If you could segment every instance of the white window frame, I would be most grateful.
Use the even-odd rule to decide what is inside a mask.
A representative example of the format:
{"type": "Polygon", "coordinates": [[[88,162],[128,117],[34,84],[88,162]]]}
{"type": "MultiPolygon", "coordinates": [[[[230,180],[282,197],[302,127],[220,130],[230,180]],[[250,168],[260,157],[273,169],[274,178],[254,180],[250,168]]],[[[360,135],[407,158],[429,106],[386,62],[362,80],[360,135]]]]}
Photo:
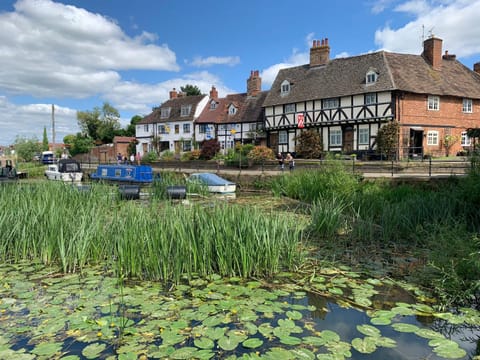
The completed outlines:
{"type": "Polygon", "coordinates": [[[235,115],[237,111],[237,109],[234,105],[230,105],[229,109],[228,110],[228,114],[231,115],[235,115]]]}
{"type": "Polygon", "coordinates": [[[188,134],[191,132],[191,128],[190,123],[184,123],[183,126],[183,133],[188,134]]]}
{"type": "Polygon", "coordinates": [[[281,84],[280,94],[283,96],[288,95],[290,93],[291,87],[290,82],[288,80],[284,80],[281,84]]]}
{"type": "Polygon", "coordinates": [[[367,93],[366,95],[365,93],[365,97],[364,101],[366,105],[368,105],[375,104],[377,101],[376,93],[367,93]]]}
{"type": "Polygon", "coordinates": [[[471,146],[471,140],[468,136],[466,131],[463,131],[461,134],[461,146],[466,147],[471,146]]]}
{"type": "Polygon", "coordinates": [[[183,141],[182,144],[182,151],[186,152],[191,151],[192,147],[191,141],[183,141]]]}
{"type": "Polygon", "coordinates": [[[330,98],[326,99],[323,99],[322,102],[322,108],[325,109],[334,109],[339,107],[340,103],[339,99],[337,98],[330,98]]]}
{"type": "Polygon", "coordinates": [[[203,134],[207,133],[208,129],[208,124],[199,124],[199,134],[203,134]]]}
{"type": "Polygon", "coordinates": [[[366,73],[365,80],[367,85],[376,83],[378,75],[375,71],[371,70],[366,73]]]}
{"type": "Polygon", "coordinates": [[[191,105],[182,105],[181,108],[181,112],[180,116],[185,117],[185,116],[189,116],[191,111],[191,105]]]}
{"type": "Polygon", "coordinates": [[[217,107],[217,102],[214,100],[213,99],[210,103],[210,110],[215,110],[217,107]]]}
{"type": "Polygon", "coordinates": [[[287,113],[294,113],[296,108],[295,103],[288,103],[290,104],[285,104],[284,107],[284,112],[287,113]]]}
{"type": "Polygon", "coordinates": [[[174,134],[180,134],[180,128],[179,124],[175,124],[174,127],[174,134]]]}
{"type": "Polygon", "coordinates": [[[367,145],[369,144],[370,134],[369,128],[365,127],[363,128],[359,128],[358,131],[358,144],[361,145],[367,145]]]}
{"type": "Polygon", "coordinates": [[[166,134],[166,129],[165,125],[158,125],[157,130],[158,128],[158,133],[162,134],[166,134]]]}
{"type": "Polygon", "coordinates": [[[280,130],[278,134],[278,143],[281,144],[288,144],[288,132],[285,130],[280,130]]]}
{"type": "Polygon", "coordinates": [[[431,111],[439,111],[440,109],[440,97],[438,96],[430,95],[428,96],[427,105],[427,109],[431,111]]]}
{"type": "Polygon", "coordinates": [[[329,133],[329,146],[341,146],[342,144],[342,133],[341,129],[331,129],[329,133]]]}
{"type": "Polygon", "coordinates": [[[435,130],[429,130],[427,133],[427,145],[432,146],[438,146],[439,142],[439,132],[435,130]]]}
{"type": "Polygon", "coordinates": [[[462,107],[462,112],[465,113],[472,113],[473,111],[473,103],[472,99],[468,98],[464,98],[463,100],[462,107]]]}
{"type": "Polygon", "coordinates": [[[160,113],[160,118],[168,118],[170,115],[171,108],[169,107],[165,108],[163,108],[160,110],[161,114],[160,113]]]}

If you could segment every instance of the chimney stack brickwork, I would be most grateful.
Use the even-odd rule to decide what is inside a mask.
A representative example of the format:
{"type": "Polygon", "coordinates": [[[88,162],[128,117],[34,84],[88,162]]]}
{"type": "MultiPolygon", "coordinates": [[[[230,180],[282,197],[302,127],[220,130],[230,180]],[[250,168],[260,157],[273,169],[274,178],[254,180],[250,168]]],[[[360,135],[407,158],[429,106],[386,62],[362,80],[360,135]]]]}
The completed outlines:
{"type": "Polygon", "coordinates": [[[326,65],[330,59],[330,48],[328,38],[320,40],[313,40],[313,44],[310,50],[310,66],[326,65]]]}
{"type": "Polygon", "coordinates": [[[423,56],[432,67],[436,70],[441,70],[442,58],[442,40],[433,36],[428,39],[424,41],[424,45],[423,56]]]}
{"type": "Polygon", "coordinates": [[[247,80],[247,96],[257,96],[261,91],[261,78],[259,75],[259,71],[257,70],[252,70],[250,76],[247,80]]]}
{"type": "Polygon", "coordinates": [[[213,99],[218,99],[218,92],[215,87],[216,86],[212,86],[212,87],[210,91],[210,98],[213,99]]]}
{"type": "Polygon", "coordinates": [[[473,71],[480,75],[480,62],[478,62],[474,64],[473,67],[473,71]]]}
{"type": "Polygon", "coordinates": [[[173,88],[169,93],[169,99],[173,99],[177,98],[177,94],[178,96],[177,92],[175,88],[173,88]]]}

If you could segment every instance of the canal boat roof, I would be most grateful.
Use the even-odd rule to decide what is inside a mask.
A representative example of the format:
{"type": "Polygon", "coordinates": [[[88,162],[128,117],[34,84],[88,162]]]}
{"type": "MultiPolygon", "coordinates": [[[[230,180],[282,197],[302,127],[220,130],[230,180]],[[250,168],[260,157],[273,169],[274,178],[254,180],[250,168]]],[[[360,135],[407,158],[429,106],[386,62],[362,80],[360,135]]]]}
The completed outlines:
{"type": "Polygon", "coordinates": [[[151,166],[147,165],[131,165],[121,164],[119,165],[99,165],[94,173],[90,174],[90,178],[93,180],[102,180],[119,182],[136,183],[151,183],[153,180],[153,171],[151,166]]]}

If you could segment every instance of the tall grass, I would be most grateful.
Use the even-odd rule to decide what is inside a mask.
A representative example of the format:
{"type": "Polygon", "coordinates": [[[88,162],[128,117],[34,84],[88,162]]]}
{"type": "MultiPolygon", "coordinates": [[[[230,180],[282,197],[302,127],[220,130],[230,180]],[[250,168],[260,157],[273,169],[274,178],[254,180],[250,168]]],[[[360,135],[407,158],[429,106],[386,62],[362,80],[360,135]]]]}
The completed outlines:
{"type": "Polygon", "coordinates": [[[221,204],[206,207],[200,205],[184,206],[153,200],[149,205],[119,201],[112,186],[94,185],[90,192],[82,192],[72,186],[55,182],[30,185],[0,187],[0,206],[3,210],[0,214],[0,261],[14,262],[26,259],[38,259],[47,264],[60,264],[65,272],[77,271],[89,264],[102,263],[120,271],[122,276],[169,281],[179,281],[182,276],[194,274],[205,275],[216,273],[227,276],[267,276],[281,270],[291,269],[302,260],[302,228],[294,219],[283,214],[265,214],[255,208],[221,204]]]}

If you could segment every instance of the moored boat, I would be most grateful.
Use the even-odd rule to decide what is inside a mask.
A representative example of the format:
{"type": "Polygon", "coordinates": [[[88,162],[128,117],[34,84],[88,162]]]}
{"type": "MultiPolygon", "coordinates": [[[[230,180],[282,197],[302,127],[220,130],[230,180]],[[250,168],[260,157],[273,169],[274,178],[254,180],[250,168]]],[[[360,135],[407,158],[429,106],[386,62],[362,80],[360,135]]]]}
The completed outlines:
{"type": "Polygon", "coordinates": [[[90,180],[103,181],[108,181],[135,184],[147,184],[153,182],[153,171],[151,166],[147,165],[132,165],[121,164],[117,165],[99,165],[94,173],[89,174],[90,180]]]}
{"type": "Polygon", "coordinates": [[[60,159],[57,163],[48,165],[47,169],[44,173],[48,180],[54,180],[68,182],[79,182],[82,180],[83,176],[81,169],[80,163],[74,159],[60,159]]]}
{"type": "Polygon", "coordinates": [[[235,193],[236,189],[236,184],[217,175],[213,173],[194,173],[189,176],[188,181],[198,183],[206,186],[209,192],[213,193],[226,194],[235,193]]]}
{"type": "Polygon", "coordinates": [[[13,159],[15,158],[2,156],[1,158],[0,156],[0,183],[3,183],[15,181],[19,179],[19,174],[16,169],[15,164],[15,160],[13,159]]]}

